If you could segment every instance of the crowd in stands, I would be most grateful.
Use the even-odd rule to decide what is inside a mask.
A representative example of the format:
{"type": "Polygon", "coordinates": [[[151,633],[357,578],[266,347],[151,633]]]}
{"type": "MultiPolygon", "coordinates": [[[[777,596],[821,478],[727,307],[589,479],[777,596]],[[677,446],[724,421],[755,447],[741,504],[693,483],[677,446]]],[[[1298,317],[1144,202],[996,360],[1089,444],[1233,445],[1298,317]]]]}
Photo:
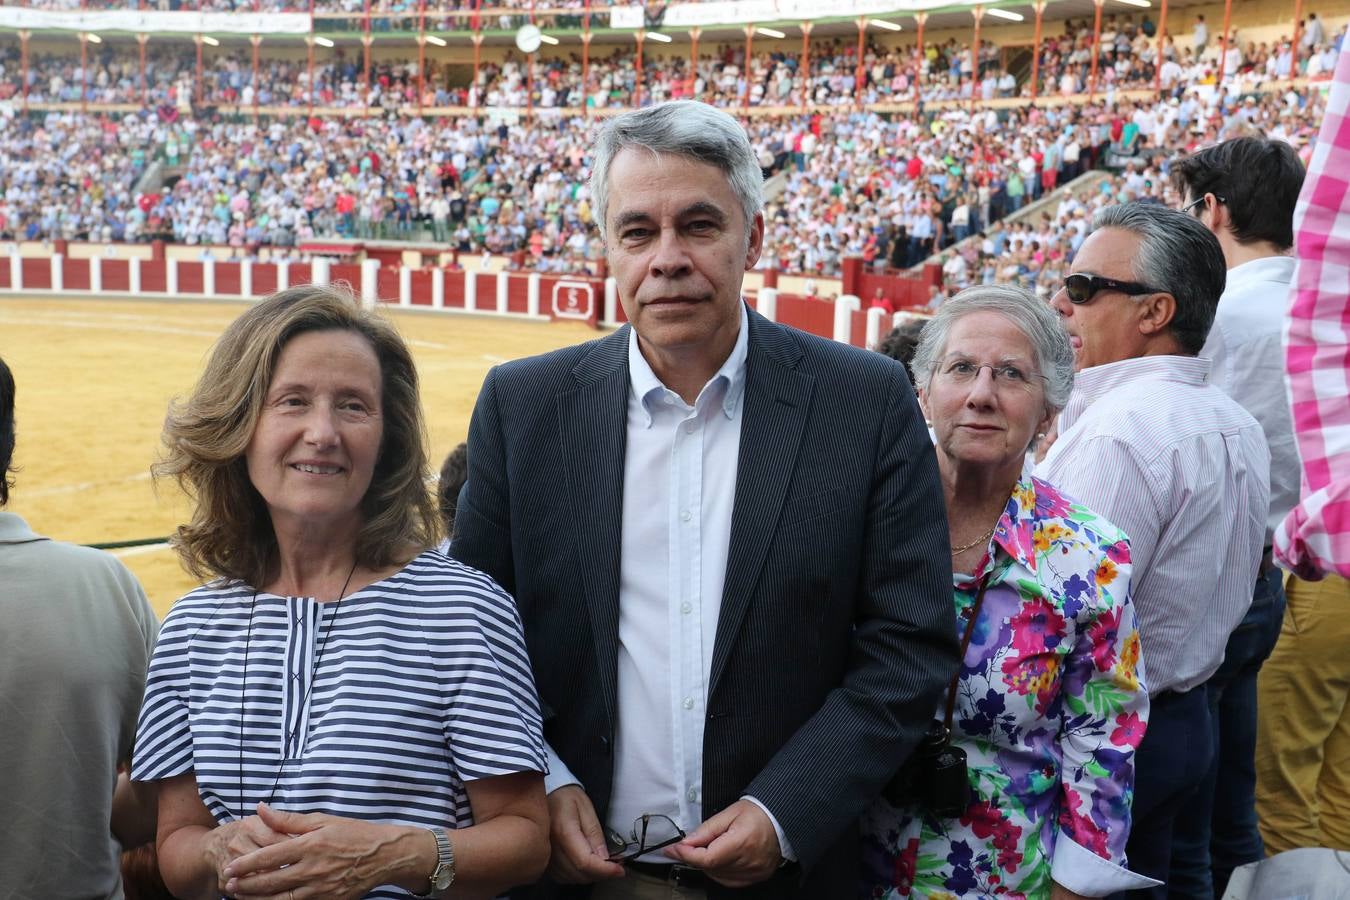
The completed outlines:
{"type": "MultiPolygon", "coordinates": [[[[363,60],[341,50],[315,67],[315,106],[384,106],[385,117],[346,121],[320,116],[238,125],[192,107],[194,59],[152,45],[147,57],[147,111],[108,121],[65,114],[15,120],[0,141],[0,235],[137,240],[158,236],[190,244],[229,245],[241,253],[260,245],[294,246],[313,236],[396,237],[448,241],[463,252],[525,252],[540,269],[585,270],[600,256],[590,218],[585,147],[591,122],[560,110],[629,106],[638,88],[634,58],[627,49],[591,59],[590,92],[584,99],[580,58],[535,60],[532,101],[542,119],[507,127],[479,117],[420,120],[407,109],[417,102],[417,63],[373,61],[369,95],[362,98],[363,60]],[[169,189],[135,193],[136,176],[156,157],[167,165],[169,189]]],[[[1145,15],[1139,22],[1108,16],[1103,29],[1100,100],[1095,105],[997,110],[950,105],[920,117],[856,111],[856,43],[831,39],[812,45],[809,80],[801,77],[798,55],[767,51],[753,56],[747,80],[743,45],[702,55],[691,81],[687,57],[649,58],[641,88],[644,103],[696,95],[722,107],[800,105],[803,89],[816,109],[746,119],[764,171],[782,181],[768,202],[765,267],[824,276],[838,275],[842,258],[859,254],[875,266],[909,267],[976,234],[942,260],[950,286],[990,280],[1017,281],[1042,291],[1058,277],[1096,207],[1163,193],[1167,158],[1251,126],[1304,141],[1318,116],[1317,93],[1258,93],[1280,64],[1268,45],[1232,43],[1234,66],[1222,97],[1196,71],[1220,51],[1198,33],[1181,53],[1177,88],[1149,101],[1125,102],[1116,90],[1151,79],[1156,28],[1145,15]],[[1108,162],[1115,174],[1025,221],[993,224],[1082,172],[1108,162]]],[[[91,56],[87,80],[71,58],[36,55],[30,62],[29,101],[77,99],[86,80],[90,103],[140,101],[139,61],[105,46],[91,56]]],[[[205,56],[205,105],[307,105],[310,101],[305,60],[268,60],[257,92],[247,56],[215,47],[205,56]]],[[[525,106],[526,69],[520,58],[482,64],[478,84],[452,87],[433,59],[426,77],[426,105],[525,106]]],[[[1041,69],[1045,89],[1081,93],[1091,46],[1091,29],[1070,22],[1062,36],[1047,37],[1041,69]]],[[[968,96],[972,63],[967,47],[952,42],[927,46],[920,74],[926,100],[968,96]]],[[[871,104],[913,96],[905,51],[871,45],[864,56],[864,99],[871,104]]],[[[986,44],[981,56],[981,98],[1029,92],[1001,67],[997,46],[986,44]]],[[[1303,71],[1323,72],[1345,33],[1329,38],[1320,22],[1301,31],[1303,71]]],[[[20,91],[18,49],[0,50],[0,101],[20,91]]]]}
{"type": "MultiPolygon", "coordinates": [[[[1164,91],[1178,93],[1193,85],[1215,83],[1222,54],[1225,82],[1234,77],[1258,83],[1267,80],[1283,80],[1297,74],[1311,78],[1329,78],[1346,29],[1331,36],[1313,13],[1300,26],[1298,70],[1293,72],[1292,34],[1287,34],[1275,42],[1244,40],[1241,34],[1234,31],[1226,49],[1220,37],[1211,37],[1203,15],[1196,16],[1195,28],[1178,43],[1175,33],[1164,36],[1161,71],[1157,71],[1158,59],[1157,26],[1146,12],[1137,23],[1131,16],[1106,15],[1099,43],[1098,89],[1160,86],[1164,91]]],[[[1043,40],[1039,71],[1041,96],[1076,95],[1089,89],[1092,55],[1092,25],[1087,20],[1065,23],[1064,31],[1043,40]]]]}
{"type": "MultiPolygon", "coordinates": [[[[920,60],[913,48],[867,44],[858,88],[857,42],[835,38],[813,42],[805,69],[799,50],[764,47],[753,53],[747,68],[744,45],[731,43],[701,54],[694,68],[679,49],[647,52],[639,79],[636,48],[595,45],[587,72],[577,49],[534,59],[533,72],[518,54],[481,64],[476,82],[465,68],[428,54],[422,81],[422,107],[464,106],[613,109],[673,99],[698,98],[725,108],[871,105],[920,99],[927,103],[968,99],[974,90],[981,101],[1030,96],[1029,64],[1020,80],[1007,69],[1002,48],[982,40],[978,78],[973,76],[970,46],[953,40],[927,44],[920,60]]],[[[400,109],[419,105],[417,55],[402,59],[374,58],[368,78],[361,52],[341,46],[315,60],[312,89],[306,60],[266,58],[255,84],[250,49],[240,46],[212,48],[204,53],[202,86],[195,85],[195,54],[152,42],[147,56],[145,98],[149,106],[195,102],[213,105],[400,109]]],[[[1215,82],[1220,44],[1191,41],[1179,49],[1172,34],[1166,40],[1161,78],[1155,78],[1156,28],[1146,14],[1139,23],[1109,15],[1103,27],[1097,82],[1098,92],[1160,85],[1166,93],[1180,94],[1185,87],[1215,82]]],[[[95,103],[141,103],[143,92],[135,47],[103,45],[91,50],[85,74],[75,56],[37,53],[29,61],[28,101],[80,101],[95,103]]],[[[1039,96],[1076,96],[1090,91],[1092,33],[1088,24],[1068,21],[1062,32],[1043,39],[1039,96]]],[[[1237,33],[1227,52],[1224,81],[1252,91],[1268,80],[1287,78],[1293,61],[1288,43],[1244,42],[1237,33]]],[[[1301,33],[1300,74],[1313,78],[1328,77],[1345,29],[1331,37],[1314,16],[1301,33]]],[[[18,45],[0,46],[0,100],[22,93],[18,45]]]]}
{"type": "MultiPolygon", "coordinates": [[[[585,148],[590,123],[583,119],[541,119],[509,127],[470,117],[428,121],[408,116],[348,120],[314,117],[258,124],[134,114],[113,119],[56,114],[13,121],[0,140],[0,236],[142,240],[157,236],[188,244],[229,245],[241,254],[260,245],[290,247],[319,235],[447,241],[464,253],[526,251],[531,265],[546,271],[591,268],[600,251],[592,227],[585,148]],[[156,157],[178,178],[166,191],[134,193],[135,177],[156,157]]],[[[956,243],[943,262],[951,287],[989,280],[1016,281],[1044,292],[1058,277],[1097,207],[1162,194],[1168,157],[1253,127],[1304,145],[1320,112],[1316,92],[1226,98],[1222,109],[1196,91],[1176,100],[1012,110],[1001,117],[992,109],[949,108],[928,121],[851,110],[747,119],[763,168],[780,182],[766,206],[766,267],[833,277],[845,256],[859,255],[875,266],[909,267],[956,243]],[[996,223],[1086,170],[1107,163],[1119,172],[1047,209],[1007,226],[996,223]]]]}
{"type": "MultiPolygon", "coordinates": [[[[1135,103],[1109,114],[1099,114],[1096,150],[1109,162],[1123,162],[1123,166],[1097,184],[1066,194],[1051,208],[1040,210],[1029,218],[1005,224],[998,221],[997,190],[991,196],[989,214],[978,191],[969,212],[972,221],[990,223],[976,239],[946,252],[941,259],[949,292],[975,283],[1018,283],[1047,298],[1060,285],[1075,252],[1086,236],[1095,212],[1107,206],[1141,199],[1174,204],[1177,199],[1168,190],[1171,161],[1223,140],[1259,133],[1293,144],[1306,164],[1311,154],[1310,140],[1323,116],[1323,95],[1315,90],[1290,92],[1227,98],[1223,106],[1202,101],[1198,91],[1154,104],[1135,103]],[[1126,157],[1125,151],[1152,148],[1126,157]]],[[[1050,163],[1062,138],[1045,148],[1050,163]]]]}

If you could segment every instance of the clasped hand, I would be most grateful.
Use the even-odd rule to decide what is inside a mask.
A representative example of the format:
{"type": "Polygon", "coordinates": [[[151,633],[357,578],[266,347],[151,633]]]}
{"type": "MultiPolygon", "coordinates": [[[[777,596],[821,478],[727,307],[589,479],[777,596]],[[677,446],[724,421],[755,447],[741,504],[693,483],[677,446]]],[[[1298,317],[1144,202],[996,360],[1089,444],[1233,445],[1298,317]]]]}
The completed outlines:
{"type": "Polygon", "coordinates": [[[379,824],[317,813],[303,814],[280,812],[261,802],[257,814],[217,828],[219,836],[212,849],[222,893],[237,900],[307,900],[311,898],[359,898],[383,881],[384,872],[378,854],[384,843],[392,839],[379,824]]]}
{"type": "MultiPolygon", "coordinates": [[[[706,821],[679,843],[665,849],[664,854],[674,862],[702,870],[715,881],[729,887],[738,888],[758,883],[770,877],[782,861],[778,839],[771,820],[761,808],[747,800],[739,800],[706,821]]],[[[558,883],[587,883],[623,877],[623,867],[610,861],[604,833],[589,799],[579,786],[558,788],[549,795],[553,852],[549,867],[550,876],[558,883]]]]}

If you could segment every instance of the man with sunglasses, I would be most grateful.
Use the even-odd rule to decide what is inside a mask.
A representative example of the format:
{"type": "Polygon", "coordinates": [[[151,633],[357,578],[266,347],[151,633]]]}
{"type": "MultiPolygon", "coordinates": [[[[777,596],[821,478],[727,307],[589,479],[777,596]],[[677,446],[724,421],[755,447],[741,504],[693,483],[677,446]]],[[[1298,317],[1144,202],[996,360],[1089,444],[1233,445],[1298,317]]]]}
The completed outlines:
{"type": "MultiPolygon", "coordinates": [[[[1217,144],[1175,163],[1171,169],[1172,184],[1183,197],[1183,208],[1216,235],[1228,266],[1226,287],[1201,356],[1212,361],[1209,380],[1252,414],[1262,426],[1271,455],[1271,494],[1264,537],[1264,551],[1250,606],[1240,626],[1229,637],[1223,664],[1206,685],[1215,727],[1216,758],[1195,799],[1179,822],[1173,862],[1174,886],[1201,900],[1222,896],[1234,867],[1263,858],[1263,844],[1257,823],[1255,758],[1257,741],[1258,673],[1278,642],[1285,605],[1283,574],[1273,563],[1271,547],[1274,530],[1299,500],[1299,460],[1284,383],[1283,329],[1293,274],[1293,214],[1304,179],[1304,168],[1292,146],[1282,141],[1248,137],[1217,144]]],[[[1296,721],[1270,738],[1300,755],[1316,741],[1296,721]]],[[[1280,791],[1287,801],[1274,800],[1281,816],[1303,819],[1307,813],[1293,791],[1280,791]]],[[[1331,670],[1302,661],[1300,667],[1316,685],[1331,670]]],[[[1309,710],[1303,721],[1326,720],[1309,710]]],[[[1282,715],[1272,708],[1267,719],[1282,715]]]]}
{"type": "MultiPolygon", "coordinates": [[[[1206,341],[1225,282],[1224,255],[1216,238],[1194,217],[1154,204],[1134,203],[1102,210],[1072,264],[1072,271],[1052,300],[1069,333],[1078,371],[1073,394],[1059,418],[1059,436],[1036,473],[1120,526],[1130,538],[1135,567],[1134,593],[1151,707],[1148,730],[1137,750],[1133,825],[1126,851],[1131,869],[1164,882],[1168,880],[1174,822],[1209,767],[1213,751],[1205,684],[1220,665],[1228,637],[1247,609],[1261,556],[1269,496],[1269,455],[1260,426],[1243,408],[1206,380],[1211,364],[1198,356],[1206,341]]],[[[1166,886],[1130,894],[1139,897],[1168,897],[1166,886]]]]}

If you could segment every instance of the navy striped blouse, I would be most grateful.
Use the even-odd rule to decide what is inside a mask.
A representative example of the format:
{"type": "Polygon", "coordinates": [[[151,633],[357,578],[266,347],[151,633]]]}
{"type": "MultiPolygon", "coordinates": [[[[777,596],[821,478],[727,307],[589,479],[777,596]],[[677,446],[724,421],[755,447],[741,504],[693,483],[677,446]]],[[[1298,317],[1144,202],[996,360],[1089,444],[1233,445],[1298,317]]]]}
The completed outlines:
{"type": "MultiPolygon", "coordinates": [[[[132,778],[151,782],[194,771],[203,802],[220,824],[253,813],[261,800],[287,811],[324,813],[389,823],[465,828],[473,822],[464,782],[546,768],[538,703],[514,601],[488,577],[435,551],[424,552],[395,574],[351,594],[338,604],[265,594],[239,582],[204,586],[181,598],[166,617],[151,661],[138,730],[132,778]]],[[[407,897],[407,892],[386,886],[368,897],[407,897]]]]}

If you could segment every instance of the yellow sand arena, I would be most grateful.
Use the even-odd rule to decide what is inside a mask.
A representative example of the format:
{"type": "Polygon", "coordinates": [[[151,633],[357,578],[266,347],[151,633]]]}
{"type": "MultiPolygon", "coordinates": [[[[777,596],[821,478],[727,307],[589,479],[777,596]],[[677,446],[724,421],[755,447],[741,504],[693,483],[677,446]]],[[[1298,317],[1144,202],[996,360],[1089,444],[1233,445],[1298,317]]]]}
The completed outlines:
{"type": "MultiPolygon", "coordinates": [[[[168,400],[188,391],[200,373],[209,347],[225,326],[246,307],[242,304],[195,302],[134,302],[0,298],[0,352],[17,380],[18,474],[9,507],[40,533],[81,544],[166,536],[183,517],[187,502],[172,483],[152,484],[148,469],[158,453],[160,429],[168,400]]],[[[434,465],[466,435],[470,413],[485,373],[495,363],[590,339],[597,334],[583,325],[534,323],[482,317],[391,311],[386,312],[412,346],[419,368],[434,465]]],[[[140,579],[160,616],[193,584],[167,548],[148,548],[117,552],[140,579]]]]}

